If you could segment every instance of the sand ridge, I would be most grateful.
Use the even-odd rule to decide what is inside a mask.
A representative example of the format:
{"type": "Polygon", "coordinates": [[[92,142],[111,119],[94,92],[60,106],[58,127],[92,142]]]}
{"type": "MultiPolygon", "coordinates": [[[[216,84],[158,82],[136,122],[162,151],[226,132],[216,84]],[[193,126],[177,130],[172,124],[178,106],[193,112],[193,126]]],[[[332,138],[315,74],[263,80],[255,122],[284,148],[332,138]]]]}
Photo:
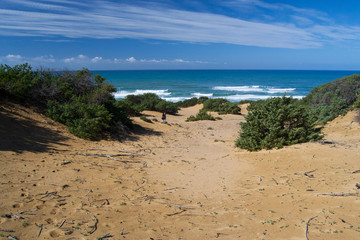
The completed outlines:
{"type": "Polygon", "coordinates": [[[168,124],[161,124],[161,113],[145,112],[149,119],[156,119],[151,124],[134,117],[134,121],[142,129],[125,141],[107,141],[91,142],[74,137],[61,125],[18,105],[5,104],[1,107],[0,132],[1,195],[0,208],[1,213],[0,234],[13,236],[19,239],[96,239],[102,237],[109,239],[307,239],[356,239],[360,237],[359,195],[343,196],[319,195],[323,193],[352,194],[360,193],[355,184],[359,183],[360,165],[359,159],[360,125],[354,119],[358,113],[352,112],[331,122],[324,130],[327,135],[324,143],[316,142],[296,145],[277,150],[263,151],[253,153],[234,148],[234,142],[238,135],[240,121],[244,121],[244,117],[237,115],[222,115],[220,121],[184,122],[188,116],[195,115],[201,106],[182,109],[177,116],[167,115],[168,124]]]}

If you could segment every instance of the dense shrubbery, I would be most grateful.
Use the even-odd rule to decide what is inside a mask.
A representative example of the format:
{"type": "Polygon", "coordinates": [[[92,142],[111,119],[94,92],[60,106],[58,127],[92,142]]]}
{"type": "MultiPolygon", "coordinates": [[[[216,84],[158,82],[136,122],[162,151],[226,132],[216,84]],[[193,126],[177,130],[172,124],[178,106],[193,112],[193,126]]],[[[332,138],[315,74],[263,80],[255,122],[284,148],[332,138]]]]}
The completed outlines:
{"type": "Polygon", "coordinates": [[[86,69],[74,72],[53,72],[41,70],[33,71],[28,64],[23,64],[12,67],[5,65],[0,65],[0,91],[22,103],[34,105],[41,111],[53,119],[66,125],[73,134],[81,138],[94,139],[101,137],[104,132],[108,132],[112,126],[119,126],[120,123],[131,128],[132,124],[128,116],[137,111],[128,105],[117,102],[112,94],[116,89],[110,84],[106,82],[104,78],[99,75],[94,75],[86,69]]]}
{"type": "Polygon", "coordinates": [[[146,93],[142,95],[128,95],[125,100],[121,100],[127,102],[132,108],[137,110],[139,112],[146,110],[153,111],[165,112],[169,114],[176,114],[178,111],[178,107],[176,103],[165,101],[155,94],[151,93],[146,93]]]}
{"type": "Polygon", "coordinates": [[[209,120],[214,121],[216,120],[212,115],[208,114],[206,110],[204,109],[200,109],[200,110],[196,116],[190,115],[192,116],[188,117],[186,121],[188,122],[191,121],[209,120]]]}
{"type": "Polygon", "coordinates": [[[201,104],[205,102],[205,101],[209,99],[208,97],[200,97],[199,99],[195,97],[194,98],[183,100],[185,101],[180,101],[176,103],[178,107],[183,108],[185,108],[197,105],[197,104],[201,104]]]}
{"type": "Polygon", "coordinates": [[[206,111],[210,111],[217,112],[220,114],[241,114],[241,110],[238,106],[237,104],[227,101],[229,100],[219,98],[217,99],[209,99],[205,101],[204,100],[203,107],[206,111]]]}
{"type": "Polygon", "coordinates": [[[317,122],[321,124],[326,122],[335,118],[339,115],[345,114],[356,101],[357,97],[360,93],[360,74],[355,74],[350,76],[341,78],[312,89],[311,91],[302,101],[303,104],[306,105],[310,112],[317,120],[317,122]]]}
{"type": "Polygon", "coordinates": [[[253,151],[264,149],[281,148],[281,147],[304,142],[321,139],[320,129],[315,128],[315,121],[307,112],[304,106],[300,104],[297,100],[283,96],[282,98],[272,98],[265,100],[254,102],[248,107],[249,113],[245,118],[246,122],[241,124],[240,138],[236,141],[236,145],[241,148],[253,151]]]}

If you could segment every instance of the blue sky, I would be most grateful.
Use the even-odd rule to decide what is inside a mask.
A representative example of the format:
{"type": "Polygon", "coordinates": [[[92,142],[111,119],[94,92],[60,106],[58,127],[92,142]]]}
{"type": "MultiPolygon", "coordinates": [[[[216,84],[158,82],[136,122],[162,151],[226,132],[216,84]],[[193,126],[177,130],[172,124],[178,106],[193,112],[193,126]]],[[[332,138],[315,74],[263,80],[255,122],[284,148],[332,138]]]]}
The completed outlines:
{"type": "Polygon", "coordinates": [[[100,0],[75,1],[65,0],[0,0],[0,63],[12,65],[28,62],[33,66],[60,69],[78,69],[84,67],[94,70],[120,69],[283,69],[360,70],[360,0],[228,0],[184,0],[180,1],[166,0],[147,1],[139,0],[126,0],[122,1],[100,0]]]}

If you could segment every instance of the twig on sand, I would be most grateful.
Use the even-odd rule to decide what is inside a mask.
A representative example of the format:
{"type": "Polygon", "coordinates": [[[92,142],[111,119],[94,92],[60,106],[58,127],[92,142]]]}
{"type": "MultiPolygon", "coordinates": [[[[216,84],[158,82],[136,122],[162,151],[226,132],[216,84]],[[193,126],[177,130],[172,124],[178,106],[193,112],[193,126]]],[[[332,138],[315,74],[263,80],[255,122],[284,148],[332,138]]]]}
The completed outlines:
{"type": "Polygon", "coordinates": [[[170,206],[175,207],[182,209],[194,209],[196,208],[185,207],[181,205],[177,204],[170,203],[164,202],[158,202],[156,203],[163,204],[170,206]]]}
{"type": "Polygon", "coordinates": [[[307,221],[306,226],[306,239],[309,240],[308,235],[309,231],[309,227],[310,223],[313,219],[317,218],[319,216],[315,216],[311,218],[307,221]]]}
{"type": "Polygon", "coordinates": [[[360,196],[360,192],[356,193],[318,193],[314,195],[318,195],[317,196],[319,195],[330,196],[360,196]]]}
{"type": "Polygon", "coordinates": [[[40,230],[39,231],[38,236],[39,238],[41,234],[43,229],[43,224],[40,224],[39,226],[40,230]]]}
{"type": "Polygon", "coordinates": [[[318,170],[316,169],[314,170],[312,170],[304,173],[304,175],[310,178],[314,178],[314,175],[313,174],[309,174],[314,172],[318,170]]]}
{"type": "Polygon", "coordinates": [[[179,214],[180,214],[186,211],[186,209],[182,209],[181,211],[170,214],[167,214],[167,216],[173,216],[179,214]]]}
{"type": "Polygon", "coordinates": [[[91,227],[92,229],[93,230],[87,232],[90,234],[94,233],[97,229],[98,220],[92,213],[88,212],[86,213],[90,215],[95,219],[95,222],[93,226],[91,227]]]}
{"type": "Polygon", "coordinates": [[[279,184],[273,177],[272,180],[277,184],[275,185],[279,185],[279,184]]]}
{"type": "Polygon", "coordinates": [[[14,230],[2,229],[0,229],[0,231],[5,232],[16,232],[14,230]]]}
{"type": "Polygon", "coordinates": [[[179,189],[187,189],[183,187],[175,187],[173,188],[166,189],[163,191],[167,191],[179,189]]]}
{"type": "Polygon", "coordinates": [[[64,219],[61,224],[60,224],[58,228],[60,229],[64,224],[66,221],[66,219],[64,219]]]}
{"type": "Polygon", "coordinates": [[[341,218],[339,218],[342,222],[347,224],[351,226],[349,227],[353,230],[360,232],[360,230],[358,230],[358,229],[354,227],[354,225],[348,222],[341,218]]]}
{"type": "Polygon", "coordinates": [[[112,233],[108,233],[103,236],[98,238],[99,239],[103,239],[107,238],[112,237],[111,234],[112,233]]]}
{"type": "Polygon", "coordinates": [[[77,229],[78,228],[72,227],[73,230],[77,231],[84,236],[86,236],[88,235],[84,233],[77,229]]]}
{"type": "Polygon", "coordinates": [[[360,173],[360,170],[356,170],[349,173],[352,173],[350,174],[360,173]]]}

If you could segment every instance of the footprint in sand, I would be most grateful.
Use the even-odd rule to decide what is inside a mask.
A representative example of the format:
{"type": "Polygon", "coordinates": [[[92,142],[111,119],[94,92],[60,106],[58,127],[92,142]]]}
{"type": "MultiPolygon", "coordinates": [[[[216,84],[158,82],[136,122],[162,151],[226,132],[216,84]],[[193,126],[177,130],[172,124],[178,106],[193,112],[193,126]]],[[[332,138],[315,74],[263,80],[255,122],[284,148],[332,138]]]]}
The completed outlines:
{"type": "Polygon", "coordinates": [[[56,238],[60,236],[60,234],[56,231],[55,230],[50,232],[50,235],[52,238],[56,238]]]}

